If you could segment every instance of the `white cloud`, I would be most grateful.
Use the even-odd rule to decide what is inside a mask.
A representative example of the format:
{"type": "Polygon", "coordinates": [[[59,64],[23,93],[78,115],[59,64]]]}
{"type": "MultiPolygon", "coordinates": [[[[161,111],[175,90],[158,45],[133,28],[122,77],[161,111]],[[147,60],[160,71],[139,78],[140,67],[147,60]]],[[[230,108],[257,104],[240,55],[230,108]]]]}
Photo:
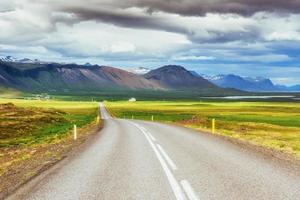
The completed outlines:
{"type": "Polygon", "coordinates": [[[273,41],[281,41],[288,40],[292,41],[295,40],[299,40],[300,42],[300,33],[296,31],[275,31],[270,34],[266,36],[266,40],[273,41]]]}
{"type": "Polygon", "coordinates": [[[0,56],[3,57],[7,56],[8,55],[12,55],[17,58],[21,59],[22,58],[37,58],[44,61],[55,61],[57,62],[64,61],[64,59],[62,55],[56,52],[51,51],[42,46],[23,46],[5,45],[1,45],[0,43],[0,56]]]}
{"type": "Polygon", "coordinates": [[[293,59],[288,56],[289,55],[277,54],[265,54],[261,55],[248,55],[244,56],[240,55],[235,58],[237,61],[252,62],[270,63],[275,62],[281,62],[290,61],[293,59]]]}
{"type": "Polygon", "coordinates": [[[18,46],[24,48],[30,44],[30,46],[42,46],[51,52],[55,52],[67,58],[65,59],[76,59],[98,57],[100,61],[104,59],[115,60],[119,58],[121,60],[125,58],[130,59],[134,58],[147,59],[155,59],[164,57],[178,51],[186,46],[191,44],[186,42],[186,37],[182,35],[174,33],[162,32],[154,30],[139,30],[124,28],[106,24],[93,22],[84,22],[70,26],[62,24],[57,24],[55,32],[45,33],[44,37],[24,44],[18,43],[14,46],[18,46]]]}
{"type": "Polygon", "coordinates": [[[177,61],[204,61],[211,60],[215,60],[215,58],[211,56],[174,56],[173,55],[172,60],[177,61]]]}
{"type": "MultiPolygon", "coordinates": [[[[275,84],[283,85],[287,85],[291,86],[294,85],[299,84],[299,78],[297,76],[293,77],[290,76],[286,77],[273,77],[272,80],[275,84]]],[[[282,76],[284,76],[283,74],[282,76]]]]}
{"type": "Polygon", "coordinates": [[[14,0],[1,0],[0,12],[7,12],[12,10],[16,7],[15,2],[14,0]]]}
{"type": "Polygon", "coordinates": [[[300,41],[300,14],[294,14],[284,15],[282,16],[274,14],[266,13],[258,13],[252,18],[255,20],[260,24],[259,28],[260,28],[263,38],[267,41],[283,41],[287,40],[296,41],[300,41]]]}
{"type": "Polygon", "coordinates": [[[135,45],[132,45],[134,44],[127,42],[121,41],[116,43],[115,43],[111,45],[110,49],[112,53],[124,53],[128,52],[133,53],[136,49],[135,45]]]}
{"type": "Polygon", "coordinates": [[[297,49],[300,42],[300,14],[290,13],[283,15],[273,12],[260,12],[253,15],[243,15],[220,13],[207,13],[203,15],[181,15],[174,12],[158,11],[152,12],[141,6],[128,6],[128,1],[108,0],[94,1],[72,0],[74,1],[60,0],[0,0],[0,25],[1,29],[0,34],[0,55],[11,54],[21,57],[29,57],[43,59],[62,60],[74,62],[86,62],[101,63],[106,62],[117,63],[121,65],[139,65],[162,64],[170,62],[183,64],[206,63],[237,63],[242,68],[248,68],[247,63],[266,66],[276,62],[299,63],[299,58],[289,54],[289,48],[297,49]]]}

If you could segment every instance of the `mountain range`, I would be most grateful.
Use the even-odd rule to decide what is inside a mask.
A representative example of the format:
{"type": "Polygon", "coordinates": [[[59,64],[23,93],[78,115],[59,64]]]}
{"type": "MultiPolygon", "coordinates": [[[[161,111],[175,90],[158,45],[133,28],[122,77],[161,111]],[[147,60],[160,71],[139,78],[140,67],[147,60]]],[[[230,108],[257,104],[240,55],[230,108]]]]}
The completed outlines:
{"type": "Polygon", "coordinates": [[[239,94],[242,92],[232,89],[223,89],[213,84],[200,76],[194,75],[183,67],[174,65],[164,66],[158,69],[152,70],[145,74],[141,75],[133,73],[120,69],[108,66],[88,65],[67,64],[34,62],[33,63],[25,62],[1,60],[0,63],[0,87],[6,87],[16,89],[20,91],[30,92],[59,93],[79,93],[83,92],[88,93],[90,92],[95,93],[105,91],[109,93],[128,92],[126,95],[130,93],[139,91],[155,93],[176,92],[184,93],[183,97],[190,93],[195,96],[206,95],[228,95],[239,94]]]}
{"type": "Polygon", "coordinates": [[[300,85],[290,86],[291,87],[281,85],[277,85],[275,84],[269,79],[262,77],[242,77],[237,75],[231,74],[227,74],[229,75],[218,75],[212,76],[202,75],[203,77],[216,85],[223,88],[233,88],[245,91],[260,92],[285,92],[300,91],[300,85]]]}
{"type": "MultiPolygon", "coordinates": [[[[203,74],[200,74],[195,71],[188,71],[194,76],[195,76],[203,78],[220,87],[225,88],[233,88],[239,90],[254,92],[296,92],[300,91],[300,85],[289,86],[281,85],[277,85],[273,83],[270,79],[262,77],[243,77],[238,75],[232,74],[227,74],[213,75],[211,76],[203,74]]],[[[130,72],[138,74],[144,74],[152,70],[148,69],[150,68],[141,67],[139,68],[133,68],[129,69],[130,72]]]]}
{"type": "Polygon", "coordinates": [[[114,67],[94,65],[87,63],[83,65],[58,63],[43,62],[38,60],[24,59],[19,60],[10,56],[0,59],[0,87],[4,87],[16,89],[21,91],[32,92],[64,93],[97,92],[105,91],[109,92],[123,91],[143,91],[160,92],[179,91],[197,96],[211,96],[241,94],[245,91],[300,91],[299,85],[291,87],[282,86],[273,84],[271,80],[263,78],[255,78],[243,77],[231,74],[229,75],[222,75],[212,76],[200,75],[196,72],[188,70],[181,66],[173,65],[168,65],[153,70],[143,67],[126,70],[119,69],[114,67]]]}

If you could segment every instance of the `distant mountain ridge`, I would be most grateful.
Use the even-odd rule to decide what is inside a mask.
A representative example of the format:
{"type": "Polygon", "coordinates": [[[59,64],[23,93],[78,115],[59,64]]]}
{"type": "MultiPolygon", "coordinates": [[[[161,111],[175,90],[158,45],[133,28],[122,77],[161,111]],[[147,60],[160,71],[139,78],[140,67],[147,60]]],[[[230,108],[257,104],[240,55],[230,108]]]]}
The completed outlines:
{"type": "Polygon", "coordinates": [[[256,78],[248,77],[243,77],[236,75],[232,74],[228,74],[226,75],[223,74],[219,75],[211,76],[203,75],[203,77],[216,85],[220,87],[227,88],[233,88],[246,91],[257,92],[271,92],[296,91],[300,91],[300,89],[299,85],[293,86],[290,87],[286,86],[275,85],[270,79],[262,77],[254,77],[256,78]]]}
{"type": "Polygon", "coordinates": [[[162,67],[151,71],[143,75],[139,75],[120,69],[112,67],[86,64],[86,65],[51,63],[34,63],[12,62],[0,61],[0,86],[12,88],[22,91],[35,92],[47,92],[51,93],[72,92],[98,92],[105,91],[109,93],[116,91],[158,91],[162,92],[169,91],[180,91],[181,94],[193,94],[193,96],[202,95],[225,95],[240,94],[241,91],[221,88],[211,83],[202,77],[196,76],[191,73],[182,66],[171,65],[162,67]]]}
{"type": "Polygon", "coordinates": [[[87,63],[83,65],[49,62],[41,61],[37,59],[31,59],[27,58],[19,59],[10,56],[0,57],[0,85],[9,86],[21,89],[36,89],[43,90],[51,88],[55,91],[62,88],[68,88],[66,90],[86,87],[96,89],[108,88],[119,89],[123,88],[134,89],[166,90],[171,89],[205,89],[212,90],[223,88],[231,88],[239,90],[254,92],[269,92],[300,91],[300,85],[290,86],[276,85],[269,79],[261,77],[251,78],[253,77],[243,77],[233,74],[225,74],[210,76],[199,74],[195,71],[187,71],[184,67],[176,65],[168,65],[154,70],[144,67],[129,68],[127,71],[115,68],[111,68],[102,66],[94,65],[87,63]],[[50,85],[46,82],[52,78],[56,84],[50,85]]]}
{"type": "Polygon", "coordinates": [[[277,89],[278,88],[282,91],[286,91],[295,92],[293,91],[299,92],[300,90],[300,83],[299,85],[287,86],[281,85],[277,85],[277,89]]]}

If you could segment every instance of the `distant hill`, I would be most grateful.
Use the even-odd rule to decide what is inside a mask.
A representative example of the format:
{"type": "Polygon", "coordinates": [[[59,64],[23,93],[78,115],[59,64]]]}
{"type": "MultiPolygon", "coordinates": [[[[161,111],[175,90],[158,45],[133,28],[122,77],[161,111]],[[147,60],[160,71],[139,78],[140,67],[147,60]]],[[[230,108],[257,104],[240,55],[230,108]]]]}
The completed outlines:
{"type": "Polygon", "coordinates": [[[246,91],[275,91],[279,89],[274,85],[270,79],[260,78],[261,77],[255,78],[251,78],[249,77],[245,78],[232,74],[228,74],[230,75],[224,75],[208,76],[204,77],[211,82],[221,87],[226,88],[234,88],[246,91]]]}
{"type": "Polygon", "coordinates": [[[299,85],[292,86],[290,87],[282,85],[276,85],[269,79],[261,77],[254,77],[256,78],[248,77],[242,77],[237,75],[231,74],[227,74],[229,75],[221,75],[209,76],[203,75],[204,78],[217,85],[220,87],[227,88],[233,88],[246,91],[257,92],[273,92],[300,91],[300,89],[299,85]]]}
{"type": "Polygon", "coordinates": [[[167,88],[178,89],[188,88],[191,89],[214,89],[219,88],[200,76],[196,76],[192,74],[192,73],[181,66],[172,65],[168,65],[151,71],[144,75],[145,78],[152,81],[157,83],[167,88]]]}
{"type": "Polygon", "coordinates": [[[281,85],[276,85],[277,88],[281,91],[297,92],[300,92],[300,85],[287,86],[281,85]]]}
{"type": "Polygon", "coordinates": [[[291,91],[300,91],[300,85],[295,85],[287,88],[290,90],[291,91]]]}

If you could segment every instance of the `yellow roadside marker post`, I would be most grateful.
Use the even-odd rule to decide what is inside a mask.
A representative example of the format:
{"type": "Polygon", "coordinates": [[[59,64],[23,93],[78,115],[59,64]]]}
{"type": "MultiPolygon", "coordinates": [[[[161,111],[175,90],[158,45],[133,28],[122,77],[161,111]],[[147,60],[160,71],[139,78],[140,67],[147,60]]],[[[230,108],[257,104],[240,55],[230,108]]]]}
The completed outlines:
{"type": "Polygon", "coordinates": [[[154,121],[154,116],[152,114],[151,121],[154,121]]]}
{"type": "Polygon", "coordinates": [[[77,127],[74,123],[74,140],[77,140],[77,127]]]}
{"type": "Polygon", "coordinates": [[[97,119],[97,124],[100,124],[100,118],[98,114],[97,119]]]}
{"type": "Polygon", "coordinates": [[[216,133],[215,132],[215,119],[212,119],[212,134],[216,133]]]}
{"type": "Polygon", "coordinates": [[[134,116],[132,114],[132,119],[134,119],[134,116]]]}

